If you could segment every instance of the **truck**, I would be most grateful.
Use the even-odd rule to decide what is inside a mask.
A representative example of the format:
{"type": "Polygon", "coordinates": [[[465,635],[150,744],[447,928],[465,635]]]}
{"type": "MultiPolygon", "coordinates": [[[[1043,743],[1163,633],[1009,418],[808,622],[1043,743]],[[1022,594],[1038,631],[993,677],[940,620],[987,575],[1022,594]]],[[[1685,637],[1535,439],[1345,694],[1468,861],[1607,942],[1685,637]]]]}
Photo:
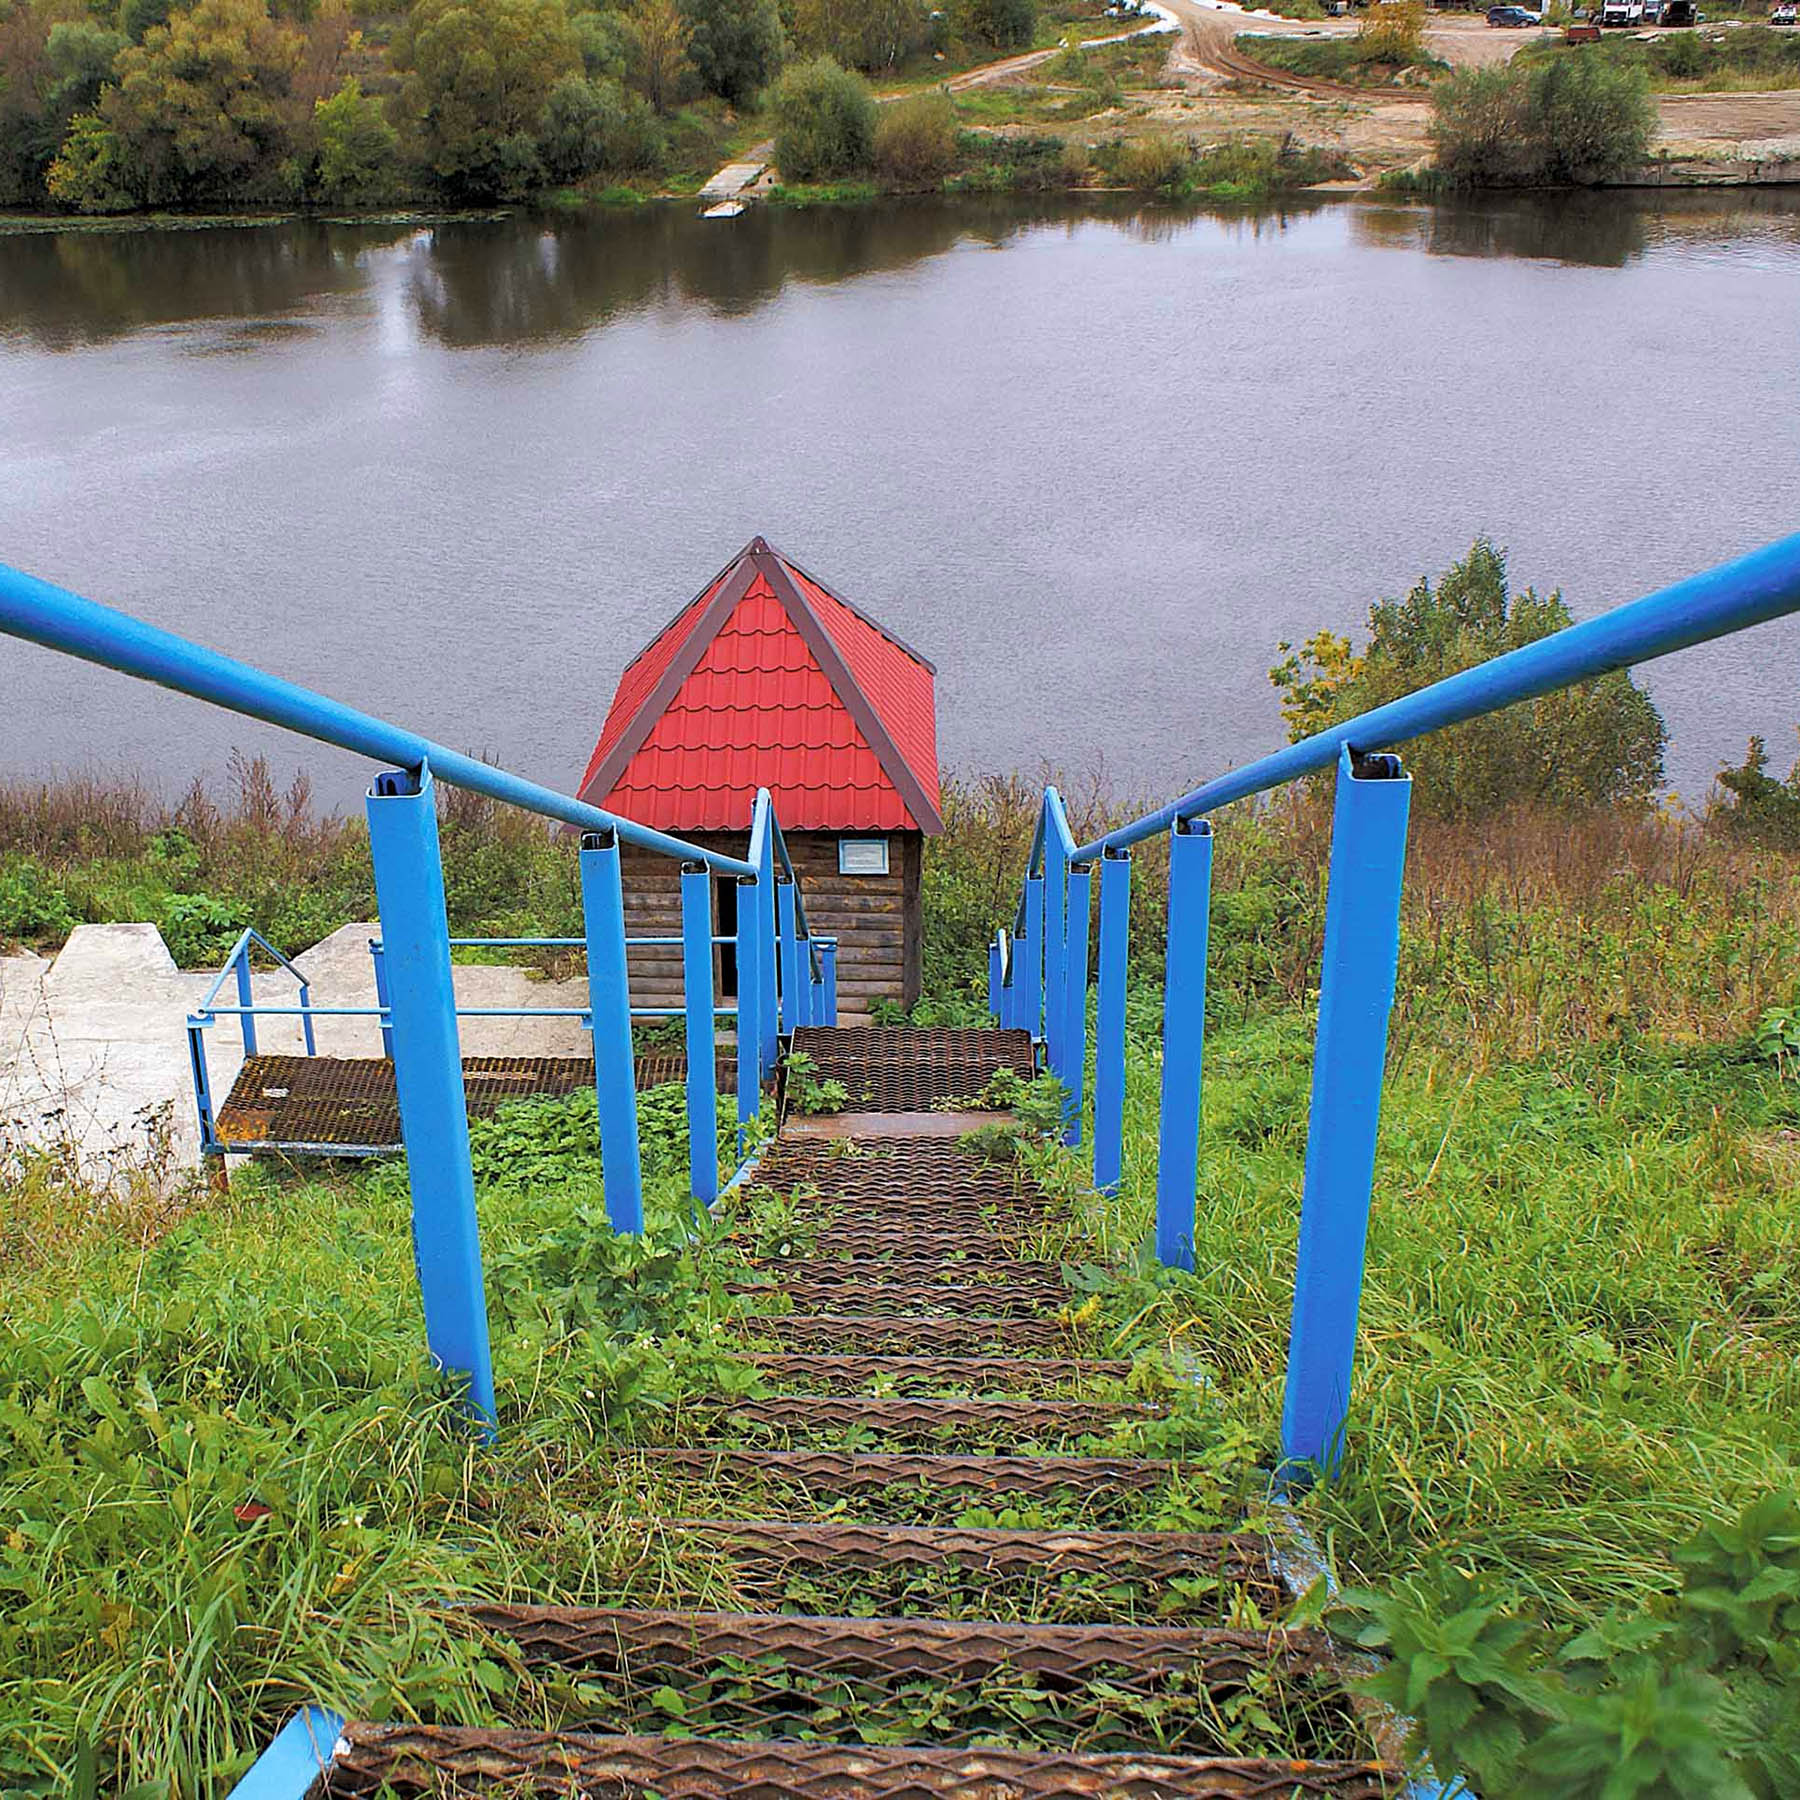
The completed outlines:
{"type": "Polygon", "coordinates": [[[1604,0],[1599,22],[1605,27],[1625,27],[1642,26],[1644,14],[1643,0],[1604,0]]]}

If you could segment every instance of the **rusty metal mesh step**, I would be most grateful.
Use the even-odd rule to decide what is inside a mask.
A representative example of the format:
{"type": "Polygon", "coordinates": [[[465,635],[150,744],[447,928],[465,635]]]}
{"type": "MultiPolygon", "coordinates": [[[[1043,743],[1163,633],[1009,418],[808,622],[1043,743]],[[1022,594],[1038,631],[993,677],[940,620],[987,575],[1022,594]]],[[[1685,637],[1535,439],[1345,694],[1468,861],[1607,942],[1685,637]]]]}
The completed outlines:
{"type": "Polygon", "coordinates": [[[956,1234],[920,1238],[909,1233],[889,1251],[867,1248],[861,1239],[840,1235],[831,1252],[800,1258],[774,1256],[751,1259],[750,1267],[781,1279],[916,1283],[931,1281],[957,1282],[976,1278],[999,1286],[1008,1283],[1037,1283],[1059,1300],[1067,1294],[1059,1263],[1039,1258],[1027,1259],[1011,1255],[993,1234],[983,1234],[975,1242],[956,1234]]]}
{"type": "Polygon", "coordinates": [[[699,1402],[724,1408],[720,1429],[771,1431],[805,1436],[860,1428],[885,1438],[939,1438],[954,1432],[971,1442],[1103,1435],[1126,1423],[1158,1417],[1159,1409],[1141,1404],[1033,1399],[882,1398],[836,1395],[796,1395],[747,1400],[699,1402]]]}
{"type": "Polygon", "coordinates": [[[816,1066],[818,1081],[840,1081],[848,1092],[850,1110],[885,1112],[926,1111],[948,1100],[968,1100],[980,1094],[995,1073],[1005,1067],[1029,1081],[1034,1073],[1031,1041],[1027,1032],[990,1029],[812,1028],[799,1028],[793,1035],[792,1052],[810,1057],[816,1066]]]}
{"type": "Polygon", "coordinates": [[[1023,1316],[1055,1311],[1071,1297],[1059,1278],[1022,1280],[1009,1284],[954,1285],[948,1282],[881,1281],[865,1284],[852,1279],[798,1278],[767,1282],[726,1284],[728,1293],[786,1299],[798,1313],[898,1314],[913,1317],[924,1315],[1023,1316]]]}
{"type": "Polygon", "coordinates": [[[560,1702],[571,1725],[630,1731],[674,1717],[684,1732],[795,1736],[820,1730],[880,1742],[925,1741],[943,1745],[1007,1739],[1036,1748],[1126,1749],[1151,1741],[1188,1753],[1217,1753],[1235,1745],[1220,1713],[1235,1697],[1254,1692],[1284,1722],[1263,1727],[1268,1749],[1294,1737],[1325,1745],[1354,1739],[1347,1702],[1325,1682],[1336,1670],[1331,1642],[1319,1631],[1198,1626],[1081,1624],[478,1604],[467,1610],[471,1622],[509,1641],[529,1665],[567,1670],[576,1678],[560,1702]]]}
{"type": "Polygon", "coordinates": [[[908,1487],[979,1495],[1010,1504],[1074,1493],[1148,1492],[1164,1486],[1176,1466],[1167,1460],[1125,1457],[1031,1456],[826,1450],[767,1450],[684,1446],[640,1448],[629,1453],[647,1473],[715,1484],[770,1484],[831,1497],[908,1487]]]}
{"type": "Polygon", "coordinates": [[[758,1165],[756,1184],[785,1194],[805,1190],[823,1203],[884,1202],[909,1205],[924,1213],[936,1202],[951,1198],[970,1209],[989,1204],[1000,1209],[1047,1210],[1053,1202],[1041,1192],[1024,1186],[1014,1166],[990,1163],[949,1138],[867,1137],[845,1140],[796,1137],[780,1139],[758,1165]],[[832,1146],[848,1142],[857,1146],[853,1155],[832,1146]]]}
{"type": "MultiPolygon", "coordinates": [[[[246,1059],[215,1122],[220,1140],[242,1149],[398,1151],[401,1137],[392,1061],[382,1058],[260,1055],[246,1059]]],[[[465,1097],[470,1117],[487,1117],[508,1101],[566,1095],[593,1087],[595,1069],[591,1059],[556,1057],[472,1057],[464,1060],[465,1097]]],[[[635,1076],[640,1089],[685,1079],[685,1056],[663,1053],[638,1057],[635,1076]]],[[[721,1057],[717,1068],[721,1091],[735,1092],[735,1061],[721,1057]]]]}
{"type": "Polygon", "coordinates": [[[1063,1530],[1017,1530],[818,1521],[679,1519],[665,1522],[668,1532],[703,1541],[728,1555],[735,1565],[774,1569],[927,1572],[949,1568],[988,1578],[1090,1576],[1106,1580],[1160,1584],[1197,1574],[1212,1574],[1250,1593],[1269,1611],[1280,1607],[1284,1593],[1272,1569],[1267,1540],[1255,1534],[1063,1530]]]}
{"type": "Polygon", "coordinates": [[[840,1347],[850,1351],[890,1350],[907,1353],[979,1351],[991,1347],[1006,1349],[1073,1349],[1077,1344],[1073,1328],[1058,1319],[1035,1317],[965,1316],[921,1317],[792,1313],[788,1314],[744,1314],[728,1322],[745,1337],[795,1350],[825,1350],[840,1347]]]}
{"type": "Polygon", "coordinates": [[[1400,1772],[1376,1763],[1178,1757],[1158,1754],[1026,1753],[1001,1749],[952,1750],[658,1737],[603,1737],[588,1734],[350,1722],[326,1787],[330,1796],[442,1796],[490,1793],[582,1796],[584,1800],[869,1800],[1381,1800],[1400,1791],[1400,1772]]]}
{"type": "Polygon", "coordinates": [[[1266,1673],[1299,1680],[1335,1673],[1331,1639],[1316,1629],[1035,1624],[907,1618],[816,1618],[798,1615],[478,1603],[466,1610],[472,1622],[513,1642],[529,1659],[627,1674],[767,1666],[778,1682],[796,1674],[871,1683],[927,1679],[954,1688],[973,1688],[1004,1670],[1028,1674],[1047,1684],[1081,1685],[1101,1675],[1125,1692],[1151,1692],[1173,1672],[1194,1673],[1213,1695],[1236,1692],[1266,1673]]]}
{"type": "Polygon", "coordinates": [[[880,1355],[850,1352],[829,1353],[794,1351],[748,1353],[743,1359],[773,1381],[815,1387],[827,1383],[835,1391],[881,1383],[909,1393],[921,1389],[1019,1392],[1082,1386],[1089,1383],[1123,1383],[1133,1368],[1127,1361],[1062,1357],[880,1355]]]}

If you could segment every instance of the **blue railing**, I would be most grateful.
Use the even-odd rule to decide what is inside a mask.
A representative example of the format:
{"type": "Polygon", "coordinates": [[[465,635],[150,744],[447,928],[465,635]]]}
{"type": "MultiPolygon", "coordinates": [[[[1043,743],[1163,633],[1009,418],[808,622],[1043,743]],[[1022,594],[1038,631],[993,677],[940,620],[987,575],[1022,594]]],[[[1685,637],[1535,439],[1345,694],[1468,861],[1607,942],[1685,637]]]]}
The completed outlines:
{"type": "Polygon", "coordinates": [[[1193,1268],[1213,827],[1206,815],[1299,778],[1335,770],[1336,785],[1317,1029],[1282,1426],[1283,1480],[1298,1483],[1337,1466],[1343,1454],[1374,1169],[1381,1089],[1398,961],[1401,898],[1411,781],[1391,747],[1536,696],[1800,611],[1800,535],[1483,663],[1214,779],[1120,828],[1077,844],[1057,792],[1046,789],[1011,929],[998,932],[989,953],[989,1006],[1001,1024],[1031,1030],[1070,1096],[1067,1143],[1079,1144],[1085,1119],[1092,868],[1100,866],[1092,1147],[1095,1186],[1116,1192],[1122,1178],[1131,849],[1166,832],[1170,859],[1155,1201],[1155,1253],[1166,1266],[1193,1268]]]}
{"type": "MultiPolygon", "coordinates": [[[[466,1380],[469,1409],[491,1429],[495,1405],[435,796],[440,780],[579,829],[579,858],[597,1111],[608,1217],[620,1232],[643,1230],[643,1202],[621,869],[623,844],[679,860],[691,1190],[705,1206],[718,1199],[715,987],[712,879],[723,875],[741,883],[734,944],[737,967],[738,1116],[745,1127],[758,1117],[782,1033],[801,1023],[835,1023],[835,949],[812,939],[767,791],[756,795],[746,857],[729,856],[588,805],[23,573],[0,567],[0,630],[382,763],[365,802],[383,944],[377,1009],[315,1008],[299,970],[275,956],[302,984],[295,1008],[255,1007],[250,992],[250,951],[265,941],[246,932],[195,1017],[238,1016],[247,1054],[255,1053],[257,1016],[298,1014],[310,1050],[314,1019],[355,1013],[380,1017],[386,1028],[411,1187],[415,1249],[429,1350],[436,1364],[466,1380]],[[235,975],[238,1004],[218,1004],[218,992],[235,975]]],[[[196,1094],[209,1106],[203,1045],[195,1054],[196,1094]]]]}

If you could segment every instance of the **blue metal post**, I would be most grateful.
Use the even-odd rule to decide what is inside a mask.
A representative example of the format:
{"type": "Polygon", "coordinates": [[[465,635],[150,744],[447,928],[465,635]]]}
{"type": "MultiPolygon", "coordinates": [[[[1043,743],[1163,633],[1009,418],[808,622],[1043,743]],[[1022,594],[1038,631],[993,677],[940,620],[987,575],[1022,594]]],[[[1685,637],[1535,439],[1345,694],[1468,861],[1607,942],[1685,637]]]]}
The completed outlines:
{"type": "Polygon", "coordinates": [[[1065,1039],[1066,1006],[1063,994],[1066,863],[1061,837],[1048,815],[1045,822],[1043,902],[1043,1027],[1048,1065],[1057,1078],[1067,1086],[1065,1039]]]}
{"type": "Polygon", "coordinates": [[[1097,1190],[1116,1194],[1122,1182],[1123,1111],[1125,1084],[1125,995],[1127,971],[1131,861],[1128,853],[1103,857],[1100,884],[1096,1066],[1094,1112],[1093,1177],[1097,1190]]]}
{"type": "Polygon", "coordinates": [[[201,1150],[203,1155],[220,1151],[221,1147],[217,1138],[204,1041],[204,1024],[200,1018],[191,1015],[187,1022],[191,1072],[195,1097],[201,1150]]]}
{"type": "Polygon", "coordinates": [[[1353,760],[1346,746],[1337,777],[1315,1055],[1282,1433],[1283,1464],[1331,1471],[1341,1461],[1363,1276],[1382,1084],[1399,949],[1400,910],[1411,785],[1396,756],[1353,760]]]}
{"type": "Polygon", "coordinates": [[[760,1070],[764,1080],[772,1076],[779,1056],[779,982],[777,948],[777,905],[774,867],[773,830],[765,836],[757,887],[757,950],[759,973],[759,1013],[761,1056],[760,1070]]]}
{"type": "Polygon", "coordinates": [[[1088,953],[1091,904],[1091,867],[1084,865],[1071,869],[1068,879],[1064,975],[1064,1045],[1067,1064],[1068,1112],[1064,1143],[1070,1147],[1078,1146],[1082,1138],[1087,1038],[1088,953]]]}
{"type": "Polygon", "coordinates": [[[1021,992],[1021,1016],[1018,1023],[1036,1039],[1042,1035],[1042,1016],[1044,885],[1042,876],[1028,876],[1024,884],[1025,930],[1022,943],[1021,992]]]}
{"type": "Polygon", "coordinates": [[[299,989],[299,998],[305,1054],[309,1057],[317,1054],[314,1024],[310,1008],[310,983],[302,982],[299,989]]]}
{"type": "Polygon", "coordinates": [[[383,1057],[393,1061],[394,1051],[389,992],[386,970],[385,947],[380,940],[371,940],[370,946],[377,1004],[381,1010],[379,1025],[383,1057]]]}
{"type": "Polygon", "coordinates": [[[413,1234],[429,1350],[435,1364],[468,1380],[467,1405],[491,1427],[495,1420],[495,1401],[434,793],[429,767],[395,772],[379,775],[365,802],[377,898],[388,962],[395,1081],[412,1201],[413,1234]]]}
{"type": "Polygon", "coordinates": [[[690,1144],[690,1186],[695,1199],[708,1207],[718,1196],[718,1143],[711,875],[703,864],[686,864],[681,873],[685,1018],[687,1063],[686,1090],[690,1144]]]}
{"type": "Polygon", "coordinates": [[[605,1198],[609,1220],[616,1233],[637,1234],[643,1232],[642,1181],[636,1107],[635,1060],[631,1026],[619,842],[614,832],[596,832],[583,835],[579,861],[584,914],[597,1105],[605,1198]]]}
{"type": "Polygon", "coordinates": [[[988,953],[987,1009],[998,1025],[1005,1025],[1002,1011],[1004,996],[1002,981],[1002,953],[1000,941],[997,937],[990,943],[988,953]]]}
{"type": "MultiPolygon", "coordinates": [[[[248,936],[240,942],[235,958],[236,988],[239,1006],[246,1009],[253,1006],[251,971],[249,961],[250,946],[248,936]]],[[[239,1014],[244,1055],[248,1058],[258,1054],[256,1026],[254,1016],[247,1010],[239,1014]]]]}
{"type": "Polygon", "coordinates": [[[739,877],[737,891],[735,963],[737,982],[737,1109],[740,1126],[739,1153],[744,1147],[742,1130],[760,1111],[762,1034],[759,991],[762,963],[758,948],[757,922],[761,914],[757,880],[739,877]]]}
{"type": "Polygon", "coordinates": [[[797,936],[795,890],[792,881],[781,880],[776,883],[778,948],[780,963],[781,1005],[780,1032],[788,1035],[802,1022],[801,1013],[803,1003],[800,996],[799,947],[797,936]]]}
{"type": "Polygon", "coordinates": [[[837,944],[834,942],[820,946],[823,967],[821,1004],[823,1009],[822,1024],[836,1027],[838,1022],[837,999],[837,944]]]}
{"type": "Polygon", "coordinates": [[[1199,1139],[1210,890],[1213,850],[1211,825],[1205,821],[1178,823],[1171,833],[1162,1073],[1156,1207],[1155,1250],[1161,1264],[1191,1271],[1194,1266],[1194,1220],[1199,1139]]]}
{"type": "Polygon", "coordinates": [[[320,1789],[320,1776],[330,1769],[345,1722],[343,1715],[317,1705],[308,1705],[292,1715],[234,1787],[227,1800],[303,1800],[320,1789]]]}

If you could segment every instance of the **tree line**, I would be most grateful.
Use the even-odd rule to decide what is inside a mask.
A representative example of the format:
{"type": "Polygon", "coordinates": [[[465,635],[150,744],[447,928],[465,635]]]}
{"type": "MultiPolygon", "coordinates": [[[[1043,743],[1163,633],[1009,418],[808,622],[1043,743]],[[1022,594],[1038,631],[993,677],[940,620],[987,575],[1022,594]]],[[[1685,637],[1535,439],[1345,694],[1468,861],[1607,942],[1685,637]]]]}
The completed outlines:
{"type": "Polygon", "coordinates": [[[923,0],[634,0],[622,5],[584,5],[581,0],[417,0],[400,15],[355,15],[338,0],[0,0],[0,206],[96,212],[308,205],[373,206],[420,199],[478,205],[596,176],[660,172],[697,136],[710,143],[734,112],[755,107],[786,66],[826,60],[874,75],[949,50],[1006,51],[1034,38],[1036,0],[954,0],[942,11],[923,0]]]}

